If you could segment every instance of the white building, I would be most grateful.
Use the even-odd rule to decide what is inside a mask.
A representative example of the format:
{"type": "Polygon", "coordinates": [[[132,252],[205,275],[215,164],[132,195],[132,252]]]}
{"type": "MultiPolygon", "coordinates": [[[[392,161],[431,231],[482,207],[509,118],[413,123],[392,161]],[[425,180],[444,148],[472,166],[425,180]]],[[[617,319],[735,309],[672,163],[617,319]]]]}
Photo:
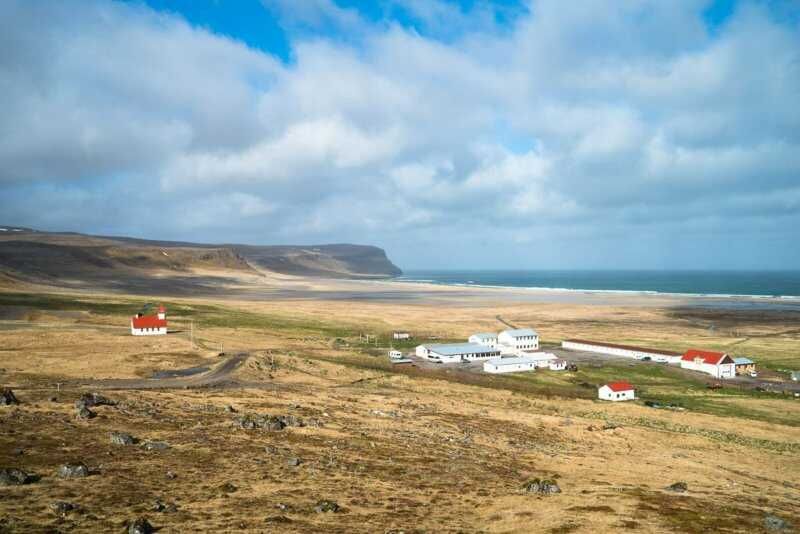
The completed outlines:
{"type": "Polygon", "coordinates": [[[498,335],[493,333],[478,333],[470,336],[468,339],[469,342],[478,344],[493,348],[496,348],[498,345],[498,335]]]}
{"type": "Polygon", "coordinates": [[[530,359],[535,362],[535,366],[539,368],[549,368],[550,364],[558,359],[555,354],[544,352],[525,352],[522,356],[530,359]]]}
{"type": "Polygon", "coordinates": [[[726,379],[735,377],[735,362],[730,356],[722,352],[706,351],[691,349],[685,353],[681,359],[680,364],[682,368],[703,372],[709,374],[715,378],[726,379]]]}
{"type": "Polygon", "coordinates": [[[556,360],[551,360],[548,365],[550,370],[557,371],[565,370],[566,368],[567,363],[565,360],[561,359],[554,359],[556,360]]]}
{"type": "Polygon", "coordinates": [[[392,359],[401,359],[403,356],[402,352],[398,350],[390,350],[388,353],[389,358],[392,359]]]}
{"type": "Polygon", "coordinates": [[[681,360],[681,354],[676,352],[625,345],[575,339],[571,339],[562,341],[562,348],[570,350],[576,350],[632,358],[640,360],[647,358],[655,362],[679,364],[681,360]]]}
{"type": "Polygon", "coordinates": [[[497,374],[502,373],[506,373],[528,371],[534,371],[537,367],[535,359],[525,356],[519,357],[494,358],[484,362],[483,367],[484,372],[497,374]]]}
{"type": "Polygon", "coordinates": [[[539,349],[539,337],[537,332],[529,328],[522,329],[504,330],[498,336],[498,343],[503,346],[518,354],[522,352],[535,351],[539,349]]]}
{"type": "Polygon", "coordinates": [[[473,343],[461,343],[457,344],[420,345],[416,349],[416,356],[443,363],[456,363],[464,361],[473,361],[499,357],[501,352],[497,349],[473,343]]]}
{"type": "Polygon", "coordinates": [[[144,315],[140,313],[131,318],[131,334],[136,336],[149,335],[166,335],[167,331],[166,308],[161,304],[156,315],[144,315]]]}
{"type": "Polygon", "coordinates": [[[599,400],[618,401],[634,400],[635,396],[635,391],[633,386],[629,383],[625,381],[615,381],[604,385],[598,389],[598,396],[599,400]]]}
{"type": "Polygon", "coordinates": [[[411,338],[411,334],[408,332],[393,332],[393,339],[398,340],[406,340],[411,338]]]}

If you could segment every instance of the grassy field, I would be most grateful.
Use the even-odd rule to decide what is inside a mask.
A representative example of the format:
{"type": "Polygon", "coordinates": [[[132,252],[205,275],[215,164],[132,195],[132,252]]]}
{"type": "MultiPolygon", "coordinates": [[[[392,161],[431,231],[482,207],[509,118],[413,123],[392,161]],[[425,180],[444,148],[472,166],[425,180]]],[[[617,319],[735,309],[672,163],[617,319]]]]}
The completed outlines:
{"type": "MultiPolygon", "coordinates": [[[[668,348],[694,343],[706,348],[731,342],[719,329],[713,333],[667,311],[487,303],[446,308],[441,305],[318,301],[248,301],[164,298],[176,334],[142,339],[129,336],[127,319],[148,300],[132,296],[5,293],[0,295],[0,382],[15,389],[22,405],[0,408],[0,467],[16,466],[43,477],[33,485],[4,488],[0,495],[0,531],[117,531],[131,518],[144,515],[164,533],[211,530],[314,532],[530,532],[532,524],[540,532],[761,532],[768,513],[799,525],[800,402],[773,394],[733,388],[706,389],[707,378],[653,362],[603,361],[600,367],[581,363],[579,371],[493,376],[445,365],[432,369],[390,365],[385,353],[390,345],[407,350],[420,342],[463,340],[470,331],[499,329],[494,316],[536,327],[551,343],[574,335],[578,324],[587,338],[626,341],[668,348]],[[240,386],[155,391],[111,390],[104,392],[119,404],[100,408],[92,421],[75,420],[74,404],[86,381],[149,377],[154,371],[218,365],[218,342],[224,342],[226,352],[246,351],[251,355],[232,377],[240,386]],[[275,432],[242,430],[235,418],[250,414],[291,414],[316,423],[275,432]],[[605,403],[595,400],[597,384],[622,377],[637,384],[640,402],[605,403]],[[164,440],[171,446],[162,453],[110,444],[110,431],[126,431],[143,440],[164,440]],[[563,493],[549,498],[523,493],[525,481],[545,477],[557,480],[563,493]],[[66,461],[85,461],[94,472],[87,480],[62,480],[54,473],[66,461]],[[59,518],[48,507],[54,501],[75,502],[82,510],[59,518]],[[320,499],[334,499],[342,508],[337,514],[313,511],[320,499]],[[392,330],[411,330],[416,339],[398,344],[390,339],[392,330]],[[175,513],[153,512],[154,500],[177,504],[175,513]],[[689,492],[678,495],[663,489],[676,481],[687,481],[689,492]],[[684,411],[646,407],[644,400],[675,404],[684,411]],[[194,320],[196,346],[191,345],[184,326],[194,320]],[[360,334],[377,335],[377,347],[360,334]]],[[[794,364],[792,324],[750,317],[739,328],[763,334],[752,343],[773,347],[771,362],[794,364]]]]}

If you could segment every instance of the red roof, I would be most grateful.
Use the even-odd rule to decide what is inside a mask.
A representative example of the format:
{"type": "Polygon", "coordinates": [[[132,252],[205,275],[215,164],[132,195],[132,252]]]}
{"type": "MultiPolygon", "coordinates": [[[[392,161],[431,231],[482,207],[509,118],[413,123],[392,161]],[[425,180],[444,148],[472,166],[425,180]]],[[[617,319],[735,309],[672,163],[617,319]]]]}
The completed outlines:
{"type": "Polygon", "coordinates": [[[158,318],[157,315],[148,315],[150,316],[133,317],[131,319],[133,328],[139,329],[148,328],[167,328],[167,323],[166,319],[163,320],[158,318]]]}
{"type": "Polygon", "coordinates": [[[617,381],[606,384],[612,391],[617,392],[632,390],[634,390],[634,388],[629,382],[625,381],[617,381]]]}
{"type": "Polygon", "coordinates": [[[164,313],[166,312],[166,308],[161,304],[160,303],[158,310],[159,313],[164,313]]]}
{"type": "Polygon", "coordinates": [[[707,364],[716,365],[722,362],[722,361],[727,355],[721,352],[697,350],[698,349],[689,349],[682,357],[682,361],[693,361],[698,358],[707,364]]]}

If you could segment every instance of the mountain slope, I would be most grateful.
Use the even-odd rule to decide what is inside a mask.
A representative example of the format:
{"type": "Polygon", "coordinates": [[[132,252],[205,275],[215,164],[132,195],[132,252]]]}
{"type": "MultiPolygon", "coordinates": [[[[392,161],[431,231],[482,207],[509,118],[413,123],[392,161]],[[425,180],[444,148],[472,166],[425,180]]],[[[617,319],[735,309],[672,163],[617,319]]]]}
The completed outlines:
{"type": "Polygon", "coordinates": [[[343,278],[384,278],[398,275],[402,272],[388,259],[384,251],[378,247],[344,244],[309,246],[263,246],[228,244],[207,244],[151,240],[123,237],[96,236],[74,233],[41,232],[25,228],[0,226],[0,272],[13,277],[33,281],[55,281],[62,279],[94,281],[98,279],[123,279],[168,274],[190,276],[195,271],[233,271],[255,274],[254,267],[288,275],[343,278]]]}

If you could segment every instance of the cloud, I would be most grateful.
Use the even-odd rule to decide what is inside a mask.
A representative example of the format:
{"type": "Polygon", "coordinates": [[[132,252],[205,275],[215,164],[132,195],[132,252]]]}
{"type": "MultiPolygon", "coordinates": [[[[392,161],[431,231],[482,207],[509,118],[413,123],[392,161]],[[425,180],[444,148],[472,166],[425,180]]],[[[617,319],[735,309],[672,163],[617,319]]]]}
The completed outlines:
{"type": "MultiPolygon", "coordinates": [[[[39,227],[138,234],[158,238],[259,242],[356,241],[383,245],[403,265],[431,265],[474,260],[471,243],[481,242],[480,266],[586,266],[562,247],[581,246],[598,266],[681,266],[680,259],[647,252],[654,234],[662,244],[684,238],[715,255],[709,265],[747,264],[723,245],[730,238],[762,252],[764,235],[776,246],[775,258],[786,261],[785,247],[798,244],[792,228],[800,224],[797,192],[800,179],[800,30],[792,17],[781,19],[763,3],[743,2],[721,26],[710,31],[703,17],[707,1],[565,2],[538,0],[506,17],[486,1],[467,9],[446,1],[389,0],[377,18],[327,0],[300,3],[265,0],[265,8],[280,20],[289,34],[293,56],[289,63],[141,4],[85,0],[78,9],[56,2],[11,1],[0,6],[0,71],[0,211],[14,223],[39,227]],[[520,254],[508,254],[508,243],[526,244],[520,254]],[[612,253],[624,241],[627,258],[612,253]]],[[[789,259],[800,267],[800,251],[789,259]]]]}

